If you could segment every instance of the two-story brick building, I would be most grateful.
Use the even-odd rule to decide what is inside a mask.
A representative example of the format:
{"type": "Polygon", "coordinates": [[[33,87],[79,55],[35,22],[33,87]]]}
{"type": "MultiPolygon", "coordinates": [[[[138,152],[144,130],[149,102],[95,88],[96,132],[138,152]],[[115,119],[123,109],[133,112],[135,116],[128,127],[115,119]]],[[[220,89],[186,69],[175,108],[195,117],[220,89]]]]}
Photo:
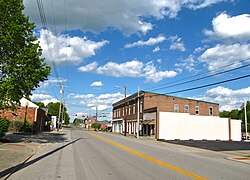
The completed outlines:
{"type": "Polygon", "coordinates": [[[153,92],[140,91],[138,96],[138,92],[126,98],[126,106],[124,99],[117,102],[113,104],[113,115],[112,128],[113,132],[125,133],[125,120],[127,124],[126,132],[130,134],[137,134],[137,128],[138,110],[139,112],[139,135],[154,135],[157,140],[159,136],[159,112],[167,112],[184,113],[192,115],[203,116],[219,116],[219,104],[215,103],[192,99],[178,97],[161,94],[151,93],[153,92]],[[138,98],[139,100],[139,107],[138,104],[138,98]]]}

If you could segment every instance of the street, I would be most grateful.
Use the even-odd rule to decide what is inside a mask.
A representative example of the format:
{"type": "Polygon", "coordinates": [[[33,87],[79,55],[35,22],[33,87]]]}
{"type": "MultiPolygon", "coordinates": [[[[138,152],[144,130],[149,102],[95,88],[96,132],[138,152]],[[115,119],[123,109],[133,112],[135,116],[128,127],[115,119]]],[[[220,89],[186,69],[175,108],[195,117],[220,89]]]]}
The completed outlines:
{"type": "Polygon", "coordinates": [[[205,155],[194,150],[182,148],[174,148],[166,143],[154,141],[145,141],[110,133],[106,133],[85,131],[77,127],[72,127],[67,129],[63,132],[67,140],[62,143],[53,143],[41,153],[36,155],[28,161],[15,173],[10,176],[9,179],[68,179],[87,179],[91,180],[98,179],[235,179],[249,179],[250,172],[250,168],[249,164],[242,163],[220,158],[211,151],[206,151],[205,155]]]}

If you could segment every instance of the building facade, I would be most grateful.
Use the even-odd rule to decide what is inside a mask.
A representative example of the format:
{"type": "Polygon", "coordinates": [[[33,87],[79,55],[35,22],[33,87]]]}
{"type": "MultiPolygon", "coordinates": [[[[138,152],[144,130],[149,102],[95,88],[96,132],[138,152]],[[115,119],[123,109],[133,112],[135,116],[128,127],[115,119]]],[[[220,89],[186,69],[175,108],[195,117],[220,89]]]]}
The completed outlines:
{"type": "Polygon", "coordinates": [[[192,99],[183,98],[172,96],[143,91],[140,91],[138,97],[138,92],[126,98],[126,105],[125,103],[125,99],[119,101],[113,104],[113,108],[112,129],[113,132],[124,133],[126,127],[126,133],[137,135],[137,131],[138,113],[139,115],[139,136],[154,136],[157,140],[159,137],[159,112],[165,112],[186,113],[191,115],[204,116],[219,116],[219,104],[215,103],[192,99]]]}
{"type": "Polygon", "coordinates": [[[33,132],[40,132],[44,130],[45,123],[46,117],[46,111],[38,106],[32,102],[24,98],[23,97],[20,101],[20,105],[17,109],[13,110],[9,109],[0,111],[0,116],[1,118],[5,118],[11,121],[20,120],[24,121],[24,118],[30,124],[33,132]]]}

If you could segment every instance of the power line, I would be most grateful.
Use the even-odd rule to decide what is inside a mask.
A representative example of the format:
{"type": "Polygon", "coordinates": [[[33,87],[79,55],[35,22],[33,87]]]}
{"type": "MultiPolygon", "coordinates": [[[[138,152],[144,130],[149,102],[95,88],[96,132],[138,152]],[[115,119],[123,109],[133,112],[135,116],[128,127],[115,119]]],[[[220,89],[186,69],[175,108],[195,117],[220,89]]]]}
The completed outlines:
{"type": "Polygon", "coordinates": [[[220,72],[216,73],[206,76],[191,80],[180,83],[175,84],[168,86],[163,87],[155,89],[153,89],[154,91],[157,90],[166,89],[172,87],[178,86],[181,85],[186,84],[197,81],[204,79],[210,78],[211,77],[216,76],[227,73],[233,71],[237,70],[250,66],[250,64],[246,64],[246,65],[235,68],[220,72]]]}
{"type": "MultiPolygon", "coordinates": [[[[149,88],[145,89],[148,90],[152,90],[150,91],[155,90],[159,90],[155,88],[161,87],[167,85],[174,84],[174,83],[183,81],[189,79],[205,74],[203,73],[199,73],[201,74],[197,74],[190,76],[177,80],[170,82],[159,85],[149,88]]],[[[217,71],[223,69],[227,67],[229,67],[236,64],[242,63],[246,61],[249,61],[250,59],[250,58],[249,58],[239,61],[229,64],[226,65],[215,69],[212,71],[217,71]]],[[[206,71],[205,73],[212,72],[210,71],[206,71]]]]}
{"type": "MultiPolygon", "coordinates": [[[[42,0],[37,0],[37,3],[40,17],[42,24],[42,28],[47,30],[48,29],[47,22],[44,9],[43,2],[42,0]]],[[[56,76],[56,77],[58,80],[59,85],[62,87],[62,83],[59,81],[59,77],[56,67],[56,65],[52,57],[52,55],[50,47],[50,40],[46,32],[45,36],[45,40],[48,48],[50,59],[51,57],[51,60],[54,72],[56,76]]]]}
{"type": "Polygon", "coordinates": [[[163,94],[174,94],[176,93],[189,91],[199,89],[206,87],[212,86],[215,85],[222,84],[228,82],[235,81],[240,79],[244,79],[245,78],[250,77],[250,73],[249,75],[242,76],[235,78],[222,81],[221,81],[214,83],[204,85],[195,87],[193,88],[183,89],[178,91],[174,91],[165,93],[163,94]]]}

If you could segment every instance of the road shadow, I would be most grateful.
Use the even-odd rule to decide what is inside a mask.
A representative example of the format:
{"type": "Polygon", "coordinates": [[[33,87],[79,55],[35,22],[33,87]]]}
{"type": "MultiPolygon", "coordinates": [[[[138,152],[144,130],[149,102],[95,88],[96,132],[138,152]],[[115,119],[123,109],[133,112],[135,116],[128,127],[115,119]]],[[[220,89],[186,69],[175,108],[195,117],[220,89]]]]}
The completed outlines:
{"type": "Polygon", "coordinates": [[[67,143],[67,144],[60,147],[47,153],[36,158],[30,161],[28,160],[33,156],[31,156],[24,161],[24,162],[17,165],[9,168],[1,172],[0,173],[0,178],[5,177],[4,180],[5,179],[7,179],[14,173],[31,165],[47,157],[64,148],[82,139],[83,138],[79,138],[71,142],[67,143]],[[8,176],[6,177],[5,176],[8,176]]]}
{"type": "Polygon", "coordinates": [[[250,142],[238,141],[208,141],[204,140],[200,141],[192,140],[160,140],[162,141],[173,144],[181,145],[198,148],[215,151],[229,151],[246,150],[250,150],[250,142]]]}
{"type": "Polygon", "coordinates": [[[47,143],[58,143],[67,141],[67,138],[66,138],[64,133],[62,133],[53,131],[51,132],[43,132],[36,134],[19,133],[7,134],[2,138],[1,137],[1,142],[4,143],[18,143],[22,142],[29,143],[35,142],[36,143],[42,143],[40,144],[47,143]]]}

